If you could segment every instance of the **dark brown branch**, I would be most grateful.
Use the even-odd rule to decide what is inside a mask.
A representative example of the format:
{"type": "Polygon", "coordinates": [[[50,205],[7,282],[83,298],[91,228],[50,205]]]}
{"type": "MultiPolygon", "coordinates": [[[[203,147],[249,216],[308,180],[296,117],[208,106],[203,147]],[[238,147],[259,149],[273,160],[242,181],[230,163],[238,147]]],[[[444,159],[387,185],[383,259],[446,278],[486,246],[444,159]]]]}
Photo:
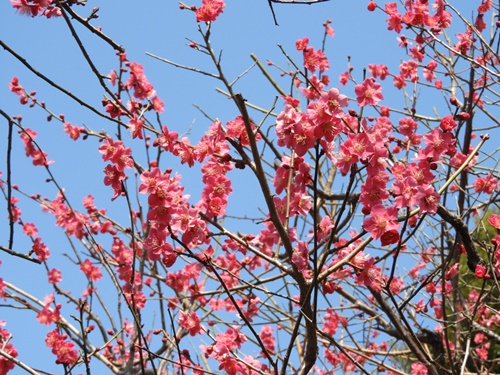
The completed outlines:
{"type": "Polygon", "coordinates": [[[29,64],[26,59],[19,55],[0,39],[0,46],[6,50],[26,67],[33,73],[53,87],[60,91],[75,101],[79,104],[88,109],[99,116],[116,123],[122,125],[121,121],[114,119],[100,112],[94,107],[89,104],[85,102],[69,91],[64,88],[60,86],[52,80],[38,71],[29,64]]]}
{"type": "Polygon", "coordinates": [[[388,305],[380,293],[370,288],[373,296],[378,303],[380,307],[388,317],[392,324],[395,330],[395,332],[408,346],[419,361],[426,365],[430,375],[440,375],[437,369],[423,349],[415,333],[406,328],[401,320],[401,316],[388,305]]]}
{"type": "Polygon", "coordinates": [[[439,216],[453,227],[461,239],[468,257],[467,262],[469,269],[474,273],[477,265],[481,263],[482,260],[478,253],[468,229],[467,225],[463,221],[460,217],[452,213],[442,205],[439,205],[437,212],[439,216]]]}
{"type": "Polygon", "coordinates": [[[13,126],[14,124],[10,116],[7,115],[4,111],[0,109],[0,114],[7,120],[8,124],[8,139],[6,160],[7,176],[7,203],[9,223],[9,238],[8,247],[10,250],[13,246],[14,236],[14,224],[12,206],[11,200],[12,196],[11,166],[12,139],[13,126]]]}
{"type": "Polygon", "coordinates": [[[37,259],[33,258],[28,255],[23,254],[12,250],[10,249],[0,245],[0,250],[4,251],[13,256],[19,257],[26,260],[39,264],[42,262],[37,259]]]}
{"type": "Polygon", "coordinates": [[[124,48],[114,41],[109,37],[97,28],[93,26],[86,20],[81,17],[76,13],[70,7],[63,3],[59,5],[67,12],[76,20],[89,30],[91,32],[96,35],[107,43],[115,50],[122,53],[125,51],[124,48]]]}

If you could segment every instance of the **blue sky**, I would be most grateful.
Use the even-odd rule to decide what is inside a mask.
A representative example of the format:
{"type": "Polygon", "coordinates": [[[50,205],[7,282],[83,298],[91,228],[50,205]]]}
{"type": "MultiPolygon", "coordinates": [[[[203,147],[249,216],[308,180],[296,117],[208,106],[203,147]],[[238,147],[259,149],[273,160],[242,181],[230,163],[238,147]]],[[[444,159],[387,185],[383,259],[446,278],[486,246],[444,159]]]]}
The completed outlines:
{"type": "MultiPolygon", "coordinates": [[[[347,69],[348,55],[354,68],[353,74],[358,81],[363,80],[362,68],[369,63],[386,63],[392,71],[404,57],[404,50],[397,48],[396,33],[387,32],[383,14],[379,11],[371,13],[366,10],[367,1],[343,1],[335,0],[313,5],[273,5],[280,26],[275,26],[266,0],[229,0],[222,16],[212,27],[212,44],[215,51],[222,51],[222,66],[230,81],[251,66],[250,52],[256,54],[264,64],[267,58],[283,66],[287,64],[276,43],[281,43],[287,52],[300,64],[302,58],[295,50],[295,41],[307,35],[315,48],[320,48],[324,30],[322,23],[331,18],[336,37],[327,40],[326,54],[330,58],[332,87],[338,86],[338,75],[347,69]]],[[[211,117],[225,122],[234,118],[238,112],[227,99],[214,90],[222,85],[213,79],[191,72],[178,69],[147,56],[148,52],[182,64],[215,72],[208,58],[188,46],[190,40],[200,40],[193,12],[179,10],[178,2],[152,0],[145,2],[125,0],[109,0],[104,2],[88,1],[87,6],[74,8],[84,16],[95,6],[100,6],[99,19],[92,24],[102,26],[104,32],[126,48],[128,59],[144,65],[146,74],[165,104],[165,112],[161,117],[162,122],[181,134],[188,131],[195,143],[210,123],[192,104],[197,105],[211,117]]],[[[80,126],[86,125],[95,130],[113,131],[106,123],[37,78],[3,49],[0,53],[0,107],[10,115],[23,114],[23,125],[39,132],[38,141],[55,162],[51,168],[70,197],[78,206],[85,194],[95,194],[97,207],[109,207],[110,214],[124,215],[122,207],[109,201],[112,195],[110,189],[102,186],[102,169],[104,165],[98,153],[96,141],[72,142],[63,134],[61,125],[55,121],[48,123],[43,119],[47,116],[38,108],[21,107],[16,96],[8,91],[8,84],[15,75],[26,89],[37,91],[37,97],[56,113],[64,113],[67,121],[80,126]]],[[[25,58],[33,67],[97,108],[101,108],[102,90],[83,60],[62,19],[27,18],[17,15],[8,2],[0,2],[0,39],[25,58]]],[[[7,321],[22,360],[36,367],[59,373],[48,350],[37,347],[48,330],[35,322],[33,314],[0,307],[0,318],[7,321]]],[[[32,265],[0,253],[0,276],[7,280],[15,279],[17,283],[42,299],[50,290],[45,283],[45,272],[41,266],[32,265]]],[[[21,143],[16,137],[13,153],[13,180],[29,193],[41,193],[51,199],[56,195],[53,186],[43,182],[47,177],[43,169],[31,167],[31,162],[24,157],[21,143]]],[[[277,94],[256,68],[239,80],[236,88],[249,102],[267,109],[277,94]]],[[[24,201],[20,204],[25,220],[36,222],[44,240],[55,254],[68,252],[68,244],[35,203],[24,201]]],[[[104,75],[116,67],[116,57],[108,47],[77,26],[94,62],[104,75]]],[[[238,199],[249,214],[258,214],[254,200],[248,198],[255,188],[247,179],[234,182],[243,188],[233,199],[238,199]]],[[[188,192],[195,197],[200,190],[199,175],[187,173],[184,177],[188,192]]],[[[5,171],[6,126],[2,126],[0,141],[0,170],[5,171]]],[[[17,227],[16,250],[23,252],[23,246],[29,246],[17,227]]],[[[279,79],[277,71],[270,70],[284,89],[289,88],[288,78],[279,79]]],[[[83,280],[76,279],[64,285],[78,285],[75,293],[79,293],[83,280]]],[[[425,111],[431,112],[435,101],[424,101],[425,111]]],[[[7,232],[0,231],[0,244],[6,245],[7,232]]],[[[16,369],[11,374],[22,374],[22,370],[16,369]]],[[[401,100],[394,96],[396,103],[401,100]]]]}

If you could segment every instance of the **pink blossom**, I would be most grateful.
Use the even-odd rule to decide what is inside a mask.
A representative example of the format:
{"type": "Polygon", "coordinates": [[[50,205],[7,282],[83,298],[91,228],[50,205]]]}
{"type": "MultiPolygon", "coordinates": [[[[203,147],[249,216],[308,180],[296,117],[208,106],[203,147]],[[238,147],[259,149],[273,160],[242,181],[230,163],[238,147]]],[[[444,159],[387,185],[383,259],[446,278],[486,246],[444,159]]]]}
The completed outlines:
{"type": "Polygon", "coordinates": [[[402,16],[397,11],[397,7],[396,3],[389,3],[385,5],[385,7],[386,11],[389,16],[389,17],[386,21],[388,25],[388,30],[393,30],[397,32],[398,33],[400,33],[403,27],[402,22],[402,16]]]}
{"type": "Polygon", "coordinates": [[[440,122],[440,128],[444,131],[451,131],[456,128],[457,124],[451,115],[446,115],[448,116],[443,117],[440,122]]]}
{"type": "MultiPolygon", "coordinates": [[[[226,137],[232,137],[237,138],[240,142],[241,145],[246,147],[250,146],[250,142],[249,138],[242,116],[238,116],[232,121],[228,121],[226,124],[227,132],[226,137]]],[[[254,132],[254,136],[256,141],[261,140],[262,136],[256,132],[256,128],[255,124],[251,123],[251,127],[254,132]]],[[[225,135],[223,139],[225,143],[225,135]]]]}
{"type": "Polygon", "coordinates": [[[483,192],[487,194],[491,194],[495,191],[497,190],[498,184],[498,180],[492,175],[487,173],[486,177],[479,177],[473,182],[474,190],[475,192],[479,193],[483,192]]]}
{"type": "Polygon", "coordinates": [[[43,12],[44,8],[48,7],[51,4],[52,0],[11,0],[12,6],[22,15],[26,15],[34,17],[43,12]]]}
{"type": "Polygon", "coordinates": [[[273,181],[276,193],[276,194],[280,194],[287,188],[289,184],[290,176],[292,172],[288,166],[288,168],[281,166],[276,170],[276,173],[273,180],[273,181]]]}
{"type": "Polygon", "coordinates": [[[123,142],[119,140],[115,141],[111,138],[108,137],[104,142],[99,148],[99,151],[102,155],[103,161],[110,161],[115,164],[117,170],[122,171],[126,168],[133,168],[133,160],[131,159],[132,149],[124,147],[123,142]]]}
{"type": "Polygon", "coordinates": [[[326,215],[322,219],[318,227],[317,234],[317,239],[320,243],[321,242],[327,238],[334,226],[333,222],[331,220],[330,216],[326,215]]]}
{"type": "Polygon", "coordinates": [[[299,215],[305,215],[309,212],[312,207],[311,197],[306,193],[302,193],[298,192],[294,194],[290,202],[290,210],[294,212],[299,215]]]}
{"type": "Polygon", "coordinates": [[[395,294],[398,294],[402,291],[401,290],[405,285],[403,281],[399,278],[395,276],[394,276],[391,281],[389,287],[390,291],[395,294]]]}
{"type": "Polygon", "coordinates": [[[122,192],[122,183],[126,178],[125,174],[117,169],[115,165],[108,164],[103,171],[105,174],[104,181],[104,185],[113,187],[114,193],[113,200],[120,196],[122,192]]]}
{"type": "Polygon", "coordinates": [[[297,51],[304,51],[307,46],[309,42],[309,40],[307,37],[303,37],[305,38],[300,39],[295,42],[297,51]]]}
{"type": "Polygon", "coordinates": [[[105,106],[105,110],[113,119],[117,117],[122,116],[124,113],[121,107],[121,106],[122,105],[117,102],[112,102],[109,100],[104,100],[103,102],[103,106],[105,106]]]}
{"type": "MultiPolygon", "coordinates": [[[[12,357],[16,358],[18,357],[18,353],[16,349],[10,341],[11,333],[5,329],[0,328],[0,341],[2,344],[2,350],[6,353],[12,357]]],[[[0,356],[0,374],[6,374],[15,367],[16,364],[12,361],[3,356],[0,356]]]]}
{"type": "Polygon", "coordinates": [[[475,349],[475,351],[480,359],[485,360],[489,359],[488,358],[488,355],[489,343],[484,344],[484,347],[479,347],[475,349]]]}
{"type": "Polygon", "coordinates": [[[352,152],[352,148],[349,144],[341,143],[339,152],[337,156],[337,161],[336,165],[339,169],[342,175],[346,175],[353,164],[357,163],[359,159],[357,155],[352,152]]]}
{"type": "Polygon", "coordinates": [[[409,8],[403,17],[402,21],[407,24],[414,26],[420,26],[429,23],[428,19],[429,13],[428,4],[420,3],[414,3],[412,7],[409,8]]]}
{"type": "Polygon", "coordinates": [[[430,185],[422,185],[417,187],[417,191],[415,195],[415,199],[417,200],[420,207],[422,213],[436,214],[437,210],[440,199],[439,193],[435,190],[433,186],[429,184],[430,185]]]}
{"type": "Polygon", "coordinates": [[[143,139],[143,125],[145,121],[144,120],[140,120],[136,113],[130,120],[128,127],[134,140],[136,138],[143,139]]]}
{"type": "MultiPolygon", "coordinates": [[[[309,78],[307,87],[303,87],[301,81],[295,80],[296,85],[300,91],[303,96],[311,101],[313,101],[319,98],[321,93],[325,85],[324,81],[325,75],[320,80],[316,74],[314,74],[309,78]]],[[[297,107],[297,105],[293,107],[297,107]]]]}
{"type": "Polygon", "coordinates": [[[259,336],[261,339],[266,349],[269,353],[274,353],[275,349],[275,339],[273,335],[274,331],[272,327],[268,325],[264,325],[261,329],[259,336]]]}
{"type": "Polygon", "coordinates": [[[426,80],[426,81],[431,82],[435,79],[435,74],[434,72],[438,65],[436,61],[435,60],[431,60],[426,66],[424,69],[423,74],[426,80]]]}
{"type": "Polygon", "coordinates": [[[310,47],[306,47],[303,53],[304,55],[304,67],[313,73],[317,70],[323,72],[329,68],[329,62],[323,51],[319,50],[314,51],[313,47],[308,46],[310,47]]]}
{"type": "Polygon", "coordinates": [[[385,65],[368,64],[368,68],[374,79],[380,77],[381,80],[385,80],[385,79],[389,74],[388,67],[385,65]]]}
{"type": "Polygon", "coordinates": [[[377,204],[371,208],[371,216],[364,220],[363,224],[363,228],[371,234],[374,239],[379,239],[385,232],[393,230],[399,230],[400,225],[397,221],[397,208],[392,206],[387,208],[381,204],[377,204]]]}
{"type": "Polygon", "coordinates": [[[361,191],[360,202],[368,211],[375,205],[380,204],[380,203],[389,199],[390,195],[386,185],[386,181],[378,179],[370,178],[361,186],[361,191]]]}
{"type": "Polygon", "coordinates": [[[456,263],[454,264],[446,270],[445,277],[446,280],[450,280],[456,276],[459,272],[459,263],[456,263]]]}
{"type": "Polygon", "coordinates": [[[16,76],[12,78],[11,82],[9,82],[9,87],[10,91],[18,95],[22,95],[24,93],[24,89],[22,87],[19,83],[19,80],[16,76]]]}
{"type": "Polygon", "coordinates": [[[185,329],[188,330],[190,335],[193,336],[197,335],[199,333],[203,332],[202,327],[200,324],[200,320],[196,312],[186,313],[185,312],[181,310],[180,313],[179,321],[179,325],[185,329]]]}
{"type": "Polygon", "coordinates": [[[342,146],[351,153],[358,156],[361,161],[365,161],[369,160],[374,151],[373,143],[369,136],[366,132],[362,132],[358,133],[349,133],[348,138],[341,146],[342,146]]]}
{"type": "Polygon", "coordinates": [[[72,126],[69,122],[65,122],[63,125],[64,127],[64,131],[71,139],[75,140],[79,139],[80,135],[80,128],[77,126],[72,126]]]}
{"type": "Polygon", "coordinates": [[[157,139],[154,140],[153,145],[156,147],[160,147],[169,152],[174,153],[175,148],[175,144],[177,143],[178,138],[178,134],[177,132],[169,131],[168,127],[165,124],[162,128],[162,134],[159,135],[157,139]]]}
{"type": "Polygon", "coordinates": [[[31,237],[33,237],[37,235],[38,231],[34,223],[24,223],[23,226],[23,233],[31,237]]]}
{"type": "Polygon", "coordinates": [[[413,375],[427,375],[428,373],[427,367],[422,363],[420,362],[415,362],[417,363],[413,363],[411,366],[412,369],[410,374],[413,375]]]}
{"type": "Polygon", "coordinates": [[[219,370],[223,370],[229,375],[236,375],[241,373],[243,369],[243,367],[239,362],[232,358],[228,357],[227,358],[221,361],[220,363],[219,370]]]}
{"type": "Polygon", "coordinates": [[[133,94],[136,99],[142,100],[151,98],[155,95],[155,91],[153,87],[146,77],[144,73],[144,67],[134,61],[130,66],[130,74],[129,78],[125,84],[128,89],[133,89],[133,94]]]}
{"type": "Polygon", "coordinates": [[[180,142],[177,142],[174,147],[174,155],[179,156],[182,164],[186,164],[187,163],[189,167],[193,166],[195,161],[193,149],[187,137],[183,137],[180,142]]]}
{"type": "Polygon", "coordinates": [[[416,180],[412,176],[405,177],[407,178],[396,180],[393,184],[393,193],[396,197],[394,202],[396,207],[400,208],[407,207],[412,207],[416,205],[418,201],[417,200],[416,195],[418,191],[417,187],[418,185],[416,180]]]}
{"type": "Polygon", "coordinates": [[[222,13],[225,6],[224,0],[202,0],[202,6],[196,10],[196,22],[208,22],[215,21],[218,16],[222,13]]]}
{"type": "MultiPolygon", "coordinates": [[[[340,133],[342,129],[342,126],[340,121],[344,116],[344,112],[342,108],[348,106],[348,98],[344,95],[336,88],[332,88],[327,92],[323,92],[319,100],[315,102],[310,103],[307,108],[308,119],[316,126],[325,126],[326,124],[333,123],[330,127],[335,127],[333,134],[326,139],[331,142],[334,136],[340,133]]],[[[321,135],[316,135],[317,139],[321,137],[321,135]]]]}
{"type": "Polygon", "coordinates": [[[55,268],[52,268],[52,269],[48,271],[48,279],[49,283],[54,284],[56,284],[62,281],[62,272],[59,270],[55,268]]]}
{"type": "Polygon", "coordinates": [[[349,79],[350,75],[349,71],[344,71],[346,72],[341,73],[339,77],[339,80],[340,84],[345,86],[347,83],[349,79]]]}
{"type": "Polygon", "coordinates": [[[335,33],[334,29],[330,27],[331,20],[327,20],[323,25],[325,26],[325,34],[331,37],[332,37],[336,34],[335,33]]]}
{"type": "Polygon", "coordinates": [[[481,265],[476,265],[475,272],[476,277],[481,279],[484,278],[489,278],[489,276],[485,267],[481,265]]]}
{"type": "MultiPolygon", "coordinates": [[[[456,149],[454,149],[455,152],[450,160],[450,164],[457,169],[463,166],[465,162],[469,155],[470,154],[464,154],[461,152],[456,152],[456,149]]],[[[477,157],[477,153],[467,164],[465,167],[465,170],[471,170],[471,169],[475,164],[477,160],[478,156],[477,157]]],[[[469,147],[469,153],[473,150],[473,146],[469,147]]]]}
{"type": "Polygon", "coordinates": [[[111,70],[110,75],[109,73],[108,77],[110,80],[111,85],[114,86],[116,85],[116,81],[118,77],[118,76],[115,70],[111,70]]]}
{"type": "Polygon", "coordinates": [[[54,162],[48,160],[48,155],[39,148],[34,142],[35,139],[38,133],[28,128],[27,128],[20,132],[20,137],[25,145],[24,149],[25,149],[26,156],[31,157],[33,165],[38,166],[48,166],[54,162]]]}
{"type": "Polygon", "coordinates": [[[422,62],[425,56],[425,55],[422,50],[418,47],[416,46],[412,46],[408,54],[419,62],[422,62]]]}
{"type": "Polygon", "coordinates": [[[492,0],[483,0],[479,6],[478,7],[478,12],[481,13],[485,13],[491,10],[492,4],[492,0]]]}
{"type": "Polygon", "coordinates": [[[380,236],[380,241],[382,246],[387,246],[393,244],[398,243],[400,239],[400,236],[398,230],[392,229],[393,230],[389,230],[382,234],[381,238],[380,236]]]}
{"type": "Polygon", "coordinates": [[[69,341],[66,341],[67,335],[60,335],[57,328],[52,331],[48,333],[45,340],[46,346],[52,349],[52,353],[56,355],[57,357],[56,363],[64,364],[72,366],[78,359],[79,357],[78,351],[74,348],[74,344],[69,341]]]}
{"type": "Polygon", "coordinates": [[[154,96],[151,101],[153,108],[154,111],[158,113],[163,113],[164,111],[164,101],[161,100],[158,96],[154,96]]]}
{"type": "Polygon", "coordinates": [[[419,65],[418,62],[412,59],[412,60],[405,61],[400,64],[400,74],[403,78],[412,80],[410,82],[414,82],[418,80],[418,69],[419,65]]]}
{"type": "Polygon", "coordinates": [[[435,128],[429,133],[424,136],[424,141],[427,145],[424,149],[419,152],[419,160],[430,159],[434,161],[438,161],[442,156],[448,152],[450,148],[455,144],[455,139],[453,135],[448,132],[444,132],[440,129],[435,128]]]}
{"type": "Polygon", "coordinates": [[[102,279],[102,274],[99,267],[94,266],[90,260],[86,259],[85,261],[80,264],[80,269],[88,278],[94,282],[98,281],[101,277],[102,279]]]}
{"type": "Polygon", "coordinates": [[[456,36],[458,38],[458,42],[455,44],[454,48],[457,54],[460,54],[467,55],[470,49],[472,40],[472,31],[468,31],[464,33],[457,33],[456,36]]]}
{"type": "MultiPolygon", "coordinates": [[[[151,194],[155,193],[157,189],[159,184],[163,183],[164,179],[164,175],[161,172],[159,168],[156,167],[151,169],[151,171],[146,170],[142,173],[140,177],[141,183],[139,187],[139,193],[144,194],[151,194]]],[[[169,177],[167,174],[166,178],[168,182],[169,177]]]]}
{"type": "Polygon", "coordinates": [[[324,319],[324,323],[323,332],[330,336],[334,336],[338,328],[339,324],[339,316],[336,311],[332,308],[327,308],[325,312],[324,319]]]}
{"type": "Polygon", "coordinates": [[[60,304],[56,305],[54,309],[49,306],[54,302],[54,294],[49,294],[51,295],[46,296],[44,300],[44,306],[42,310],[38,313],[37,317],[36,317],[40,324],[49,325],[53,322],[58,322],[60,318],[60,314],[59,309],[60,311],[61,306],[60,304]]]}
{"type": "Polygon", "coordinates": [[[377,291],[381,291],[381,289],[384,284],[384,279],[382,276],[380,268],[374,264],[374,258],[369,258],[365,263],[363,269],[360,270],[356,278],[356,283],[359,285],[365,285],[370,287],[377,291]]]}
{"type": "Polygon", "coordinates": [[[306,269],[309,262],[309,254],[308,249],[307,242],[302,241],[298,241],[298,242],[293,252],[292,257],[292,263],[296,266],[298,271],[302,271],[306,269]]]}
{"type": "Polygon", "coordinates": [[[491,214],[491,215],[488,219],[488,223],[489,223],[494,227],[497,229],[500,229],[500,215],[496,214],[491,214]]]}
{"type": "Polygon", "coordinates": [[[406,117],[399,120],[399,127],[400,125],[399,131],[400,133],[409,137],[411,137],[417,128],[418,125],[416,121],[415,122],[412,118],[406,117]]]}
{"type": "Polygon", "coordinates": [[[362,84],[355,85],[355,91],[357,98],[357,102],[359,106],[375,105],[384,98],[382,94],[382,86],[376,82],[373,78],[366,78],[362,84]]]}
{"type": "Polygon", "coordinates": [[[406,86],[406,82],[403,76],[401,75],[395,75],[393,79],[394,83],[394,86],[399,89],[401,89],[406,86]]]}
{"type": "Polygon", "coordinates": [[[40,237],[37,237],[34,241],[31,249],[35,254],[36,255],[38,260],[43,262],[47,260],[50,256],[50,252],[48,248],[42,241],[40,237]]]}
{"type": "Polygon", "coordinates": [[[420,270],[424,269],[426,267],[426,263],[422,262],[418,263],[408,272],[408,274],[412,279],[415,279],[419,277],[420,275],[420,270]]]}
{"type": "MultiPolygon", "coordinates": [[[[0,298],[4,300],[5,302],[7,295],[5,290],[6,286],[6,285],[3,280],[4,279],[0,278],[0,298]]],[[[0,322],[2,322],[1,320],[0,322]]],[[[1,327],[1,323],[0,325],[1,327]]]]}

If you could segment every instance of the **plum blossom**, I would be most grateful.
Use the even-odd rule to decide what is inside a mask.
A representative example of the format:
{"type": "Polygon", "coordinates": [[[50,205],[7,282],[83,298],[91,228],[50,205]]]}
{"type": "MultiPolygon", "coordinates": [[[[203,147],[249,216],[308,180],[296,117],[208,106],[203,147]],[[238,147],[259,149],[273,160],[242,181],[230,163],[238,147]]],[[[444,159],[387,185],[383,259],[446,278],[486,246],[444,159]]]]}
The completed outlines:
{"type": "MultiPolygon", "coordinates": [[[[18,357],[18,353],[16,349],[10,341],[11,333],[5,329],[0,328],[0,344],[3,351],[12,357],[16,358],[18,357]]],[[[0,356],[0,374],[6,374],[15,367],[15,363],[3,356],[0,356]]],[[[5,322],[0,321],[0,326],[4,324],[5,322]]]]}
{"type": "Polygon", "coordinates": [[[100,268],[93,265],[91,261],[87,258],[85,261],[81,263],[80,268],[81,271],[90,279],[95,282],[102,278],[102,274],[100,268]]]}
{"type": "Polygon", "coordinates": [[[60,335],[57,328],[52,331],[48,333],[45,340],[46,346],[52,349],[52,353],[57,356],[56,363],[60,364],[73,365],[78,360],[79,356],[78,351],[74,348],[74,344],[71,342],[66,340],[68,336],[66,334],[60,335]]]}
{"type": "Polygon", "coordinates": [[[33,165],[38,166],[47,166],[53,163],[54,161],[48,161],[48,155],[39,148],[35,143],[35,139],[38,133],[28,128],[27,128],[20,132],[20,136],[25,146],[25,150],[26,156],[31,157],[33,165]]]}
{"type": "Polygon", "coordinates": [[[438,206],[440,199],[439,193],[435,190],[433,186],[429,184],[429,185],[417,186],[417,192],[415,195],[415,199],[417,199],[422,213],[436,214],[438,206]]]}
{"type": "Polygon", "coordinates": [[[380,101],[384,99],[382,92],[382,86],[378,83],[372,78],[366,78],[362,84],[355,85],[355,91],[357,98],[357,103],[359,106],[376,105],[380,101]]]}
{"type": "Polygon", "coordinates": [[[133,62],[130,66],[130,74],[129,78],[125,84],[128,89],[133,89],[133,93],[134,97],[140,100],[148,99],[153,97],[156,93],[153,87],[146,77],[144,73],[144,67],[140,64],[133,62]]]}
{"type": "Polygon", "coordinates": [[[297,267],[298,271],[302,271],[306,269],[309,262],[309,256],[307,242],[302,241],[298,241],[298,242],[293,252],[292,257],[292,263],[297,267]]]}
{"type": "Polygon", "coordinates": [[[225,6],[224,0],[202,0],[202,6],[196,10],[196,22],[208,22],[215,21],[218,16],[222,13],[225,6]]]}
{"type": "Polygon", "coordinates": [[[457,125],[458,124],[454,121],[453,116],[450,115],[444,116],[440,122],[440,128],[444,131],[452,131],[457,125]]]}
{"type": "Polygon", "coordinates": [[[197,314],[193,310],[190,314],[183,312],[185,311],[180,311],[179,323],[184,329],[188,330],[190,335],[194,336],[203,331],[202,327],[200,324],[200,319],[197,314]]]}
{"type": "Polygon", "coordinates": [[[321,72],[325,71],[325,70],[329,69],[329,62],[327,58],[323,52],[319,49],[315,51],[311,46],[305,48],[303,52],[304,56],[304,66],[313,74],[317,69],[321,72]]]}
{"type": "Polygon", "coordinates": [[[488,174],[484,177],[478,177],[473,183],[474,188],[475,192],[479,193],[483,192],[487,194],[491,194],[495,191],[497,190],[498,185],[498,181],[492,174],[488,174]]]}
{"type": "Polygon", "coordinates": [[[378,205],[373,206],[370,213],[372,215],[363,221],[363,228],[371,234],[374,239],[380,239],[385,232],[399,229],[400,225],[397,221],[397,208],[392,206],[387,208],[380,204],[376,204],[378,205]]]}

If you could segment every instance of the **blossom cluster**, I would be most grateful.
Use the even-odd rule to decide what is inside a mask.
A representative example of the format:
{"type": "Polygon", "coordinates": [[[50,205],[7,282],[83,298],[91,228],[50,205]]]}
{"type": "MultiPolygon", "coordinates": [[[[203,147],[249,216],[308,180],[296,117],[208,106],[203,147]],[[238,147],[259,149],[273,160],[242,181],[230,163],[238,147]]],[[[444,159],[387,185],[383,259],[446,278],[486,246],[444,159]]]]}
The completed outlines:
{"type": "Polygon", "coordinates": [[[202,6],[196,9],[196,18],[197,22],[206,22],[215,21],[220,14],[222,13],[225,6],[224,0],[202,0],[202,6]]]}
{"type": "Polygon", "coordinates": [[[20,136],[25,146],[25,150],[26,156],[31,157],[33,165],[38,166],[45,166],[49,165],[53,163],[53,161],[48,160],[48,155],[38,147],[35,143],[35,139],[38,133],[28,128],[23,131],[20,131],[20,136]]]}
{"type": "Polygon", "coordinates": [[[25,15],[33,17],[40,15],[42,15],[48,18],[54,17],[58,17],[62,15],[61,10],[55,6],[56,2],[53,0],[10,0],[12,5],[21,15],[25,15]]]}
{"type": "MultiPolygon", "coordinates": [[[[120,97],[122,90],[126,90],[132,96],[125,107],[122,103],[121,99],[118,100],[104,99],[103,104],[105,110],[113,119],[125,115],[130,119],[127,126],[133,138],[143,139],[143,128],[145,124],[144,113],[145,110],[153,110],[158,113],[164,112],[164,102],[157,96],[154,88],[146,76],[143,65],[134,62],[130,63],[127,59],[127,55],[123,52],[118,54],[121,65],[122,64],[129,69],[122,68],[122,71],[128,71],[129,76],[125,83],[119,82],[117,95],[115,96],[120,97]]],[[[118,76],[116,71],[112,70],[108,77],[112,86],[116,85],[118,76]]]]}
{"type": "Polygon", "coordinates": [[[110,161],[112,164],[107,165],[104,170],[105,175],[104,184],[113,188],[114,194],[113,199],[115,199],[122,194],[123,189],[122,185],[127,177],[124,171],[127,168],[133,168],[133,159],[131,158],[132,150],[129,148],[124,147],[123,142],[119,140],[114,140],[108,137],[99,148],[99,151],[102,155],[103,161],[110,161]]]}
{"type": "Polygon", "coordinates": [[[225,370],[228,375],[244,374],[248,373],[249,369],[245,365],[234,358],[231,352],[236,349],[240,349],[242,344],[248,339],[240,331],[240,327],[234,326],[227,329],[226,332],[218,334],[215,340],[215,344],[206,346],[201,344],[200,349],[206,358],[215,358],[220,363],[219,370],[225,370]]]}
{"type": "MultiPolygon", "coordinates": [[[[7,329],[0,328],[0,346],[3,351],[8,355],[14,358],[18,358],[18,352],[10,341],[11,335],[7,329]]],[[[15,367],[15,363],[4,356],[0,356],[0,374],[6,374],[15,367]]],[[[0,321],[0,327],[5,325],[5,321],[0,321]]]]}
{"type": "Polygon", "coordinates": [[[52,331],[48,333],[45,340],[47,347],[51,348],[53,354],[57,356],[56,363],[70,365],[70,366],[75,364],[79,357],[79,354],[74,345],[71,341],[66,340],[68,336],[65,334],[60,334],[57,328],[52,331]]]}

